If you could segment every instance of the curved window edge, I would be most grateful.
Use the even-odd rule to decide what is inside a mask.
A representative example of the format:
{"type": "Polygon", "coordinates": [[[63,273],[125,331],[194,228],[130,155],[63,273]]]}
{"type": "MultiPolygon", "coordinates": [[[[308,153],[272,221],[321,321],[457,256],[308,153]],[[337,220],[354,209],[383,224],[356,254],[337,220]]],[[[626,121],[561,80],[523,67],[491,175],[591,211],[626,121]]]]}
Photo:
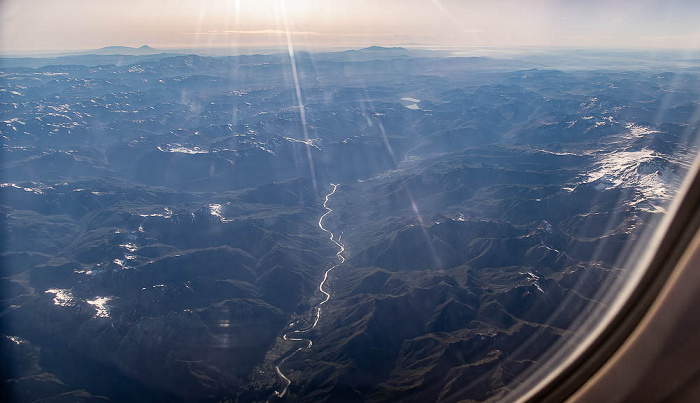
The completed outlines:
{"type": "Polygon", "coordinates": [[[588,318],[581,328],[591,327],[592,331],[586,336],[566,341],[569,348],[560,348],[548,361],[553,365],[543,365],[511,392],[512,401],[520,403],[544,403],[565,401],[576,393],[604,367],[638,327],[671,278],[683,256],[700,229],[700,154],[698,154],[668,210],[668,214],[658,223],[646,245],[635,245],[640,256],[630,275],[602,317],[588,318]]]}

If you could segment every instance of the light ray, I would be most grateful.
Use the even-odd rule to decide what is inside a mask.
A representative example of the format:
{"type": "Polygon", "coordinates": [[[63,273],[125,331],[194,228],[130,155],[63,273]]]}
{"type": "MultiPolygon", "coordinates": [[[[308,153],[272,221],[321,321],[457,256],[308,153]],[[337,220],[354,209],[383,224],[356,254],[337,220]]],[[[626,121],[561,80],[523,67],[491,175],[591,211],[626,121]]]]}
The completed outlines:
{"type": "Polygon", "coordinates": [[[318,188],[311,150],[309,143],[308,131],[305,112],[305,108],[302,97],[296,64],[294,50],[291,33],[289,29],[288,19],[284,0],[280,1],[280,9],[284,26],[284,30],[286,34],[287,47],[291,65],[293,78],[296,94],[298,108],[299,110],[306,150],[307,157],[309,165],[312,183],[315,192],[318,188]]]}
{"type": "MultiPolygon", "coordinates": [[[[405,191],[411,203],[412,209],[419,223],[421,230],[426,241],[426,244],[432,256],[437,269],[442,269],[442,264],[437,254],[431,239],[430,235],[427,230],[425,223],[417,205],[408,187],[406,187],[405,191]]],[[[406,182],[406,186],[408,185],[406,182]]]]}

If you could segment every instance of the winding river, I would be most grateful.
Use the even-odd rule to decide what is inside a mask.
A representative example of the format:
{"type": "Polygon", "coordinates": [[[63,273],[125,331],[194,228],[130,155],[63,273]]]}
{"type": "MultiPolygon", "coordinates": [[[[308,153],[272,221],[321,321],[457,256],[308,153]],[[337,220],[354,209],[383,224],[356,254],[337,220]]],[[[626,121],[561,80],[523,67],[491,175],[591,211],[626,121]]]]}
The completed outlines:
{"type": "MultiPolygon", "coordinates": [[[[326,270],[318,288],[324,297],[315,308],[314,320],[312,325],[304,329],[291,331],[283,335],[283,339],[289,341],[299,341],[306,342],[306,346],[299,347],[280,361],[275,367],[275,371],[285,384],[281,392],[275,390],[274,395],[280,398],[286,394],[292,381],[281,371],[280,367],[290,358],[303,349],[307,349],[311,348],[313,344],[312,340],[299,337],[298,336],[310,331],[316,327],[320,318],[323,305],[329,301],[331,295],[325,288],[330,272],[345,262],[345,257],[342,255],[345,249],[339,238],[335,237],[334,233],[323,226],[323,221],[333,210],[327,205],[331,196],[335,193],[339,184],[331,184],[332,189],[325,197],[323,206],[327,211],[319,218],[318,225],[321,230],[329,234],[329,238],[337,247],[339,251],[335,254],[338,258],[338,262],[326,270]]],[[[295,326],[298,322],[293,322],[290,326],[295,326]]]]}

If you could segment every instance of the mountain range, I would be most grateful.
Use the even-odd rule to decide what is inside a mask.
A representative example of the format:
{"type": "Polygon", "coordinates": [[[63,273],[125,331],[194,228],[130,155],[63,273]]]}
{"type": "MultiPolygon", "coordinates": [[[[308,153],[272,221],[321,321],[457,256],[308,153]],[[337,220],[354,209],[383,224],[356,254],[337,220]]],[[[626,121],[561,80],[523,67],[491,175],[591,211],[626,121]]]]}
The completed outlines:
{"type": "Polygon", "coordinates": [[[697,150],[699,76],[693,63],[682,68],[552,68],[551,60],[566,66],[566,55],[547,55],[547,65],[528,58],[454,57],[441,52],[379,47],[337,52],[254,55],[211,57],[162,53],[154,48],[109,47],[88,54],[51,58],[4,58],[0,60],[0,132],[2,139],[0,182],[0,333],[3,400],[39,401],[480,401],[503,398],[534,371],[588,319],[605,309],[607,292],[628,275],[640,250],[672,201],[697,150]],[[345,261],[330,272],[325,286],[331,297],[322,307],[319,286],[327,269],[338,263],[337,248],[318,224],[329,208],[323,224],[344,247],[345,261]],[[305,341],[289,340],[290,329],[304,329],[305,341]],[[285,384],[280,372],[291,382],[281,399],[274,394],[285,384]]]}

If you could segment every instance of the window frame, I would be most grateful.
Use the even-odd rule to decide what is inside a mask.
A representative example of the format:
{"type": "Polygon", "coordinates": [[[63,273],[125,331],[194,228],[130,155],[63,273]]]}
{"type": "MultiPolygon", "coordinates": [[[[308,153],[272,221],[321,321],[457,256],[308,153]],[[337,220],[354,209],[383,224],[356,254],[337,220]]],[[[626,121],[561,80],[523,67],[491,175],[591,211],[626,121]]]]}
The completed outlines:
{"type": "Polygon", "coordinates": [[[566,401],[584,386],[605,365],[630,337],[659,298],[662,290],[674,273],[682,269],[679,264],[684,254],[691,244],[696,234],[700,234],[700,154],[697,154],[694,162],[688,171],[682,185],[677,192],[667,214],[657,225],[646,249],[638,261],[631,269],[639,272],[639,276],[629,278],[620,291],[620,296],[614,299],[618,304],[605,313],[599,323],[591,334],[583,339],[573,353],[561,352],[549,359],[556,361],[554,367],[545,366],[536,371],[510,394],[514,398],[506,400],[522,403],[550,403],[566,401]]]}

